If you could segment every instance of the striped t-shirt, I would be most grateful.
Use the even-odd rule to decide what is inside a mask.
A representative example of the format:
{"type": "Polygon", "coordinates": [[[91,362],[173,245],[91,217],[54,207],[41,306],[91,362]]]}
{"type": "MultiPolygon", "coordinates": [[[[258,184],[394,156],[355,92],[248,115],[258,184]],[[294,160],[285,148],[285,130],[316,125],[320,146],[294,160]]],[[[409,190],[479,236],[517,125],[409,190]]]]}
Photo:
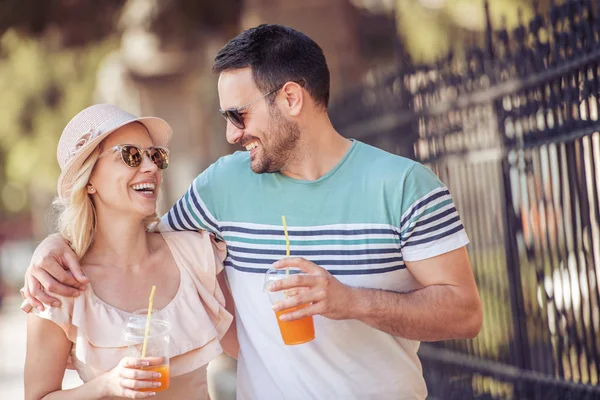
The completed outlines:
{"type": "Polygon", "coordinates": [[[195,179],[188,191],[162,219],[162,229],[183,230],[208,229],[227,243],[226,272],[237,309],[237,326],[240,345],[238,364],[238,400],[262,399],[423,399],[427,393],[417,353],[419,342],[392,336],[356,320],[335,321],[315,315],[316,339],[303,345],[287,346],[283,344],[268,296],[263,290],[264,273],[272,263],[285,256],[285,239],[280,216],[286,215],[292,256],[303,257],[326,269],[343,283],[353,286],[404,292],[420,287],[405,267],[404,262],[425,259],[466,246],[468,239],[448,190],[431,171],[419,163],[391,154],[354,140],[351,148],[341,161],[327,174],[315,181],[296,180],[277,173],[254,174],[251,170],[248,152],[240,152],[221,158],[195,179]]]}

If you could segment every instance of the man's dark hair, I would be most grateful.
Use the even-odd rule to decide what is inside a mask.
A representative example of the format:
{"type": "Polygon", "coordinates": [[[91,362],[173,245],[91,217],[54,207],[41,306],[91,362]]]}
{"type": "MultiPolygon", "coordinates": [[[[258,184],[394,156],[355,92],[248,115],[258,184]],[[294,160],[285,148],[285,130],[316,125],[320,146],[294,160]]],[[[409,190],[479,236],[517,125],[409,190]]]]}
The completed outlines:
{"type": "Polygon", "coordinates": [[[214,61],[213,72],[218,74],[225,71],[251,67],[255,83],[259,90],[265,93],[275,89],[289,81],[302,82],[304,87],[316,103],[327,109],[330,92],[330,76],[325,57],[319,45],[306,35],[291,28],[274,24],[263,24],[245,31],[229,41],[217,54],[214,61]]]}

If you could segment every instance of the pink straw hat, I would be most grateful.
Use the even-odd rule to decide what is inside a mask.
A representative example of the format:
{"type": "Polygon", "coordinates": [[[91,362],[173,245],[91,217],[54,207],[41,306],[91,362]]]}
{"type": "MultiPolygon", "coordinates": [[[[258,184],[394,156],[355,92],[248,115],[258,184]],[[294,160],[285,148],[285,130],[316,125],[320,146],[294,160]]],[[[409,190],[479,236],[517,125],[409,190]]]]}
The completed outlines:
{"type": "Polygon", "coordinates": [[[128,124],[136,121],[142,123],[147,129],[154,145],[167,147],[173,132],[169,124],[162,119],[155,117],[143,117],[139,118],[115,106],[107,104],[97,104],[84,109],[72,118],[63,131],[58,144],[57,153],[58,162],[62,172],[59,177],[57,186],[59,198],[65,199],[77,173],[86,159],[100,143],[104,139],[111,133],[128,124]]]}

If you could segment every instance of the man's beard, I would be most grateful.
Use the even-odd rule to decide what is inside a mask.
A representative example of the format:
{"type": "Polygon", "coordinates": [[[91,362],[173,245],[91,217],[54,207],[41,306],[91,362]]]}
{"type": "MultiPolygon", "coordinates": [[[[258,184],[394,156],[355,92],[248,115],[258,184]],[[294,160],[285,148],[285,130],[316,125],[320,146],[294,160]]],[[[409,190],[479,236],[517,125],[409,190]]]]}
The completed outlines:
{"type": "Polygon", "coordinates": [[[282,169],[292,156],[297,146],[300,136],[300,132],[297,123],[285,119],[277,106],[273,105],[269,107],[270,118],[269,127],[267,131],[263,133],[263,140],[260,147],[261,153],[260,158],[251,163],[251,170],[257,174],[278,172],[282,169]]]}

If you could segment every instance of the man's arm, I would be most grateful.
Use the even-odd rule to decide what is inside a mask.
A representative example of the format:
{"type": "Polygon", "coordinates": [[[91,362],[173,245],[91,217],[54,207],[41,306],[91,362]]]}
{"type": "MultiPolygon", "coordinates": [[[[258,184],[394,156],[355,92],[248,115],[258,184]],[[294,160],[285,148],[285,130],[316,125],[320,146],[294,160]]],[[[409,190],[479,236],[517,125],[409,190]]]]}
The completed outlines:
{"type": "Polygon", "coordinates": [[[454,339],[474,338],[480,331],[482,320],[482,310],[479,296],[466,250],[464,247],[426,260],[406,262],[407,268],[423,288],[407,293],[401,293],[379,290],[355,289],[354,294],[354,317],[376,328],[394,335],[421,341],[432,341],[454,339]]]}
{"type": "MultiPolygon", "coordinates": [[[[89,281],[85,275],[75,254],[64,239],[57,233],[47,237],[36,249],[25,275],[25,283],[21,293],[25,300],[20,308],[27,312],[33,307],[44,310],[44,304],[48,304],[54,307],[60,306],[60,300],[50,295],[52,293],[68,297],[78,296],[85,288],[89,281]]],[[[160,231],[181,230],[207,230],[219,235],[218,222],[210,212],[201,195],[210,193],[208,175],[209,168],[194,180],[186,192],[162,219],[158,227],[160,231]]]]}
{"type": "Polygon", "coordinates": [[[57,307],[61,305],[60,300],[47,294],[44,290],[63,296],[74,297],[79,295],[89,281],[82,269],[75,254],[61,235],[56,233],[49,236],[40,243],[34,252],[29,266],[26,272],[22,294],[26,301],[21,306],[27,313],[31,306],[44,311],[44,303],[57,307]]]}
{"type": "Polygon", "coordinates": [[[423,288],[407,293],[351,287],[343,284],[324,269],[304,259],[298,258],[286,258],[274,264],[276,268],[297,267],[310,275],[296,275],[288,279],[275,282],[271,290],[275,291],[297,287],[305,287],[309,288],[274,305],[276,311],[307,303],[313,303],[297,311],[284,314],[281,320],[292,320],[316,314],[333,319],[356,319],[362,321],[375,328],[395,336],[422,341],[433,341],[460,338],[473,338],[478,334],[482,321],[482,311],[479,296],[470,265],[466,249],[462,248],[425,260],[406,262],[406,266],[423,288]]]}

